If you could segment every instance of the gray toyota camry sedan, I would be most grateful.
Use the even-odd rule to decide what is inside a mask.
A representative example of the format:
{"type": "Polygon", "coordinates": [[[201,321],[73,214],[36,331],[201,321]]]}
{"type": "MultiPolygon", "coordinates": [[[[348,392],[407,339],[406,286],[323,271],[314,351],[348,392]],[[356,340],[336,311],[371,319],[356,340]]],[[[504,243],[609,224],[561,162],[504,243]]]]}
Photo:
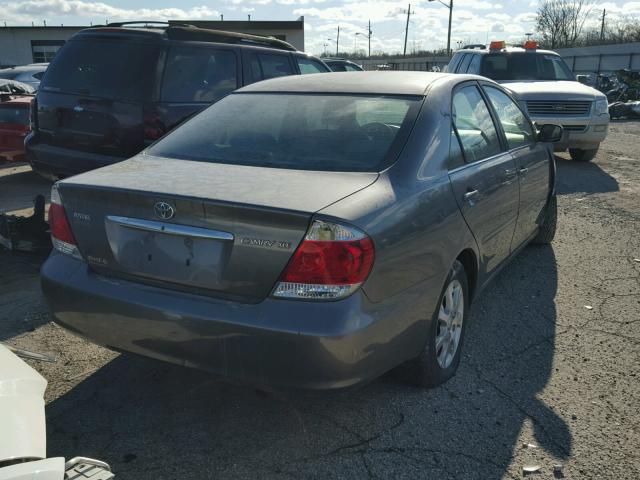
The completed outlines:
{"type": "Polygon", "coordinates": [[[407,72],[364,72],[322,74],[274,79],[245,87],[203,111],[137,156],[123,162],[58,182],[53,188],[50,220],[54,251],[42,268],[42,287],[58,324],[99,344],[260,384],[319,389],[339,388],[364,383],[403,363],[410,380],[422,386],[436,386],[454,375],[460,361],[471,302],[501,267],[529,243],[550,243],[556,224],[555,169],[548,143],[560,139],[561,127],[546,124],[537,129],[499,84],[477,76],[407,72]]]}

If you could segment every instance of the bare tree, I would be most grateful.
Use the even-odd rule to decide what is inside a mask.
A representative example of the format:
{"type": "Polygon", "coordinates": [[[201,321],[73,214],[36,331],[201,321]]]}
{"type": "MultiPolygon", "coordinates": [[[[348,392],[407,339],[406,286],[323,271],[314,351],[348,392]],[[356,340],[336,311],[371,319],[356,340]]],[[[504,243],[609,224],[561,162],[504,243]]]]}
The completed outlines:
{"type": "Polygon", "coordinates": [[[536,20],[536,29],[541,36],[543,41],[552,48],[575,46],[582,33],[586,22],[593,10],[595,0],[543,0],[538,9],[536,20]]]}

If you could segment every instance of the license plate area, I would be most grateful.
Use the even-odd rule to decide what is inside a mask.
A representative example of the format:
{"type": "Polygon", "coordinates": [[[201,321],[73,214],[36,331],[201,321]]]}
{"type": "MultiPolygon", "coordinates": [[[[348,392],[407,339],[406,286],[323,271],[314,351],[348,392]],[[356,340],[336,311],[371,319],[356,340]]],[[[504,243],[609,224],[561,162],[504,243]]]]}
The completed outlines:
{"type": "Polygon", "coordinates": [[[111,216],[104,220],[110,249],[119,269],[129,274],[201,288],[212,289],[221,289],[223,285],[223,274],[233,246],[233,234],[188,226],[111,216]]]}

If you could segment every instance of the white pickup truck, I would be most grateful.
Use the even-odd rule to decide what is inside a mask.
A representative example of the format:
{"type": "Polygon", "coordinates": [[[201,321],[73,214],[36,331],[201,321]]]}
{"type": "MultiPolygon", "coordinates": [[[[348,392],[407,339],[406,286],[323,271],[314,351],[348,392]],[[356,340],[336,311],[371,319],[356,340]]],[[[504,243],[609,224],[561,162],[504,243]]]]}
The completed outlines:
{"type": "Polygon", "coordinates": [[[595,157],[600,144],[606,137],[610,120],[606,95],[597,90],[580,83],[562,58],[556,52],[538,49],[536,42],[526,42],[524,48],[506,46],[505,42],[492,42],[489,48],[467,48],[457,51],[446,68],[451,73],[480,75],[498,82],[511,91],[513,96],[534,122],[541,124],[551,123],[563,126],[564,132],[562,140],[553,146],[556,152],[569,150],[572,160],[587,162],[595,157]]]}

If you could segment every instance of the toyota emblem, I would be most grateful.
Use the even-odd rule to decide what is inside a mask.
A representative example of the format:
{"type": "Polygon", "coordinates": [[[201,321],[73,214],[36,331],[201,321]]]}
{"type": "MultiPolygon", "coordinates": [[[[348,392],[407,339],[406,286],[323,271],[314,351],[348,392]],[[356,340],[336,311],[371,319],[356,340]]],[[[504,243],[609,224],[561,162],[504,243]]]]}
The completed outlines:
{"type": "Polygon", "coordinates": [[[173,218],[175,214],[175,209],[171,205],[166,202],[161,201],[155,203],[154,208],[155,213],[160,219],[167,220],[173,218]]]}

